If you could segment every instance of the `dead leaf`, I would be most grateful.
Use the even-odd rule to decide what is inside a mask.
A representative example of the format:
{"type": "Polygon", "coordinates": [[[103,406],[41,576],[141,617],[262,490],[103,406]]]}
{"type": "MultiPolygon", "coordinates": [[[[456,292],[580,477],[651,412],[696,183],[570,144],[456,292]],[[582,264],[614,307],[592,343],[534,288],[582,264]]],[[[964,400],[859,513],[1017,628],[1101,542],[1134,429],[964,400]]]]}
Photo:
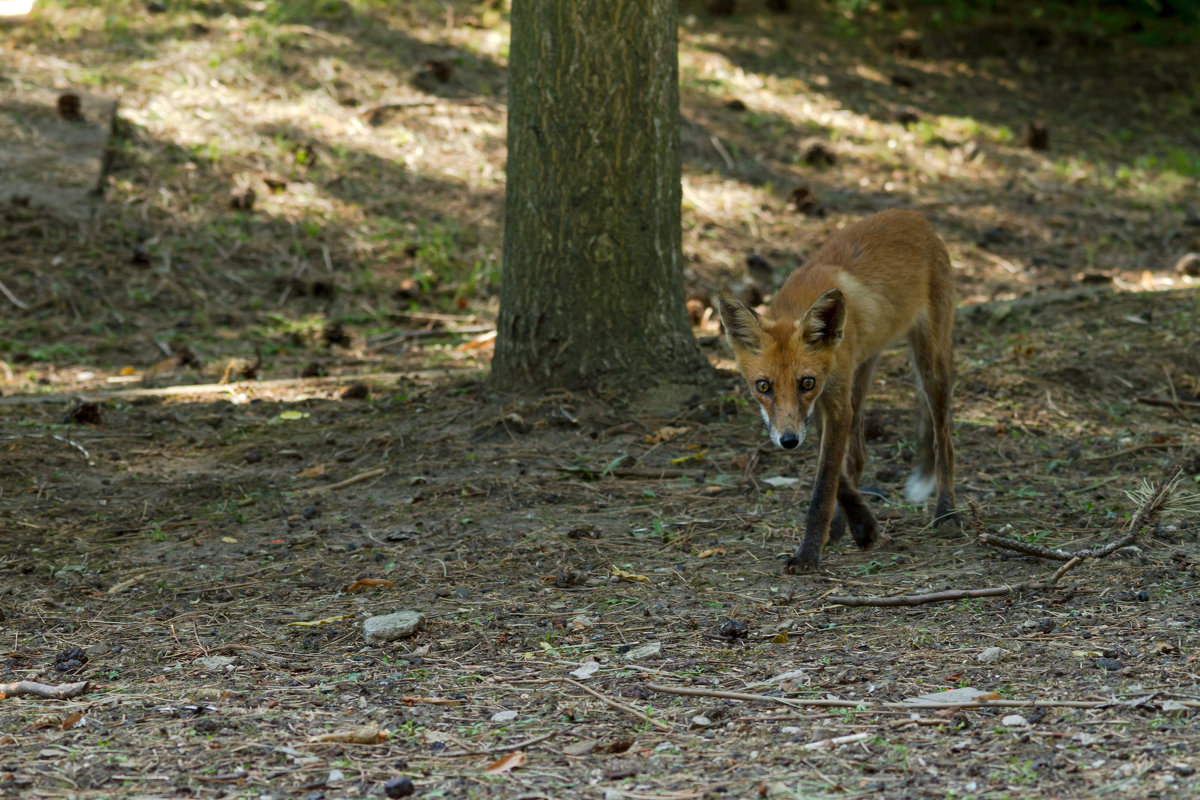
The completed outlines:
{"type": "Polygon", "coordinates": [[[458,346],[456,350],[460,352],[467,352],[487,347],[491,345],[497,336],[496,331],[492,330],[479,335],[464,343],[458,346]]]}
{"type": "Polygon", "coordinates": [[[1148,648],[1151,653],[1159,654],[1175,652],[1176,648],[1173,644],[1164,640],[1157,640],[1148,648]]]}
{"type": "Polygon", "coordinates": [[[903,702],[917,704],[935,703],[944,704],[973,704],[1002,699],[1000,695],[995,693],[989,693],[973,687],[962,687],[943,691],[935,692],[914,697],[904,698],[903,702]]]}
{"type": "Polygon", "coordinates": [[[677,437],[690,431],[690,428],[677,426],[663,426],[655,431],[653,434],[648,434],[643,437],[644,441],[649,444],[655,444],[668,442],[677,437]]]}
{"type": "Polygon", "coordinates": [[[774,636],[770,641],[774,644],[787,644],[789,641],[789,635],[787,631],[781,631],[774,636]]]}
{"type": "Polygon", "coordinates": [[[613,575],[623,580],[634,582],[649,582],[649,578],[643,575],[627,572],[612,564],[611,568],[613,575]]]}
{"type": "Polygon", "coordinates": [[[395,584],[390,580],[379,578],[362,578],[355,581],[347,587],[346,592],[351,594],[366,590],[366,589],[375,587],[394,588],[395,584]]]}
{"type": "Polygon", "coordinates": [[[374,725],[365,725],[353,729],[330,732],[310,737],[309,741],[322,743],[333,742],[360,744],[377,744],[386,741],[389,736],[389,732],[374,725]]]}
{"type": "Polygon", "coordinates": [[[338,622],[350,619],[354,619],[356,615],[352,614],[345,614],[317,620],[307,621],[301,621],[286,623],[287,627],[314,627],[338,622]]]}
{"type": "Polygon", "coordinates": [[[723,555],[727,553],[726,548],[716,547],[704,550],[697,554],[697,558],[702,559],[708,558],[717,555],[723,555]]]}
{"type": "Polygon", "coordinates": [[[410,705],[418,704],[435,705],[461,705],[465,701],[450,698],[440,697],[422,697],[410,695],[405,695],[400,698],[400,702],[410,705]]]}
{"type": "Polygon", "coordinates": [[[507,754],[491,764],[485,770],[486,773],[494,774],[507,772],[522,766],[527,762],[527,758],[523,751],[518,750],[507,754]]]}
{"type": "Polygon", "coordinates": [[[565,747],[562,751],[564,755],[571,756],[582,756],[590,754],[596,749],[599,744],[598,740],[588,739],[582,739],[574,743],[565,747]]]}
{"type": "Polygon", "coordinates": [[[108,594],[113,595],[132,587],[137,584],[145,578],[145,574],[140,574],[120,582],[114,585],[108,589],[108,594]]]}
{"type": "Polygon", "coordinates": [[[707,448],[691,454],[670,460],[673,465],[680,465],[693,460],[698,461],[703,460],[709,450],[707,448]]]}
{"type": "Polygon", "coordinates": [[[297,475],[297,478],[313,478],[321,476],[325,473],[327,467],[323,464],[318,464],[308,469],[303,471],[297,475]]]}
{"type": "Polygon", "coordinates": [[[81,711],[77,711],[64,719],[61,724],[61,730],[66,731],[81,725],[85,714],[81,711]]]}

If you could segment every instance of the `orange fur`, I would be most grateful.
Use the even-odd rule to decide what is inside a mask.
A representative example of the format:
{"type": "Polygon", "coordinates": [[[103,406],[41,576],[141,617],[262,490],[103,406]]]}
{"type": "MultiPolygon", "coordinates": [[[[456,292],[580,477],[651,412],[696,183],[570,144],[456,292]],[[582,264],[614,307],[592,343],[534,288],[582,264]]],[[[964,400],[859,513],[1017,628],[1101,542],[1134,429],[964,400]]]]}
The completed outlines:
{"type": "Polygon", "coordinates": [[[858,546],[868,547],[875,541],[878,524],[857,490],[866,456],[863,428],[863,403],[880,351],[906,337],[912,351],[917,386],[919,427],[917,462],[907,488],[910,499],[924,499],[936,484],[935,522],[955,517],[950,401],[953,386],[952,329],[955,301],[951,264],[944,245],[927,221],[914,211],[885,211],[851,225],[836,234],[784,283],[766,315],[760,316],[726,291],[719,298],[719,311],[739,368],[761,408],[772,442],[789,450],[803,442],[810,417],[818,420],[822,436],[816,484],[808,513],[803,543],[787,564],[789,571],[816,569],[825,542],[841,535],[847,523],[858,546]]]}

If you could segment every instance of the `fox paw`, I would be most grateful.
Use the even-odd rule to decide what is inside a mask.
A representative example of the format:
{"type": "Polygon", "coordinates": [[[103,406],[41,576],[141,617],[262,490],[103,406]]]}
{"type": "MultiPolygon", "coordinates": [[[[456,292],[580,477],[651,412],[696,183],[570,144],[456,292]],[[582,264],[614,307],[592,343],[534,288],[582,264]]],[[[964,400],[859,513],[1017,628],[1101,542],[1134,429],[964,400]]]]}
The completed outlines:
{"type": "Polygon", "coordinates": [[[802,551],[798,551],[791,556],[785,565],[784,574],[797,574],[817,571],[819,564],[819,554],[808,554],[802,551]]]}
{"type": "Polygon", "coordinates": [[[862,518],[852,521],[850,525],[851,533],[856,544],[859,548],[865,550],[871,547],[877,540],[878,525],[876,521],[872,516],[868,515],[866,518],[862,518]]]}
{"type": "Polygon", "coordinates": [[[838,541],[844,536],[847,526],[847,516],[843,507],[839,504],[836,509],[831,521],[828,538],[827,542],[834,542],[838,541]]]}

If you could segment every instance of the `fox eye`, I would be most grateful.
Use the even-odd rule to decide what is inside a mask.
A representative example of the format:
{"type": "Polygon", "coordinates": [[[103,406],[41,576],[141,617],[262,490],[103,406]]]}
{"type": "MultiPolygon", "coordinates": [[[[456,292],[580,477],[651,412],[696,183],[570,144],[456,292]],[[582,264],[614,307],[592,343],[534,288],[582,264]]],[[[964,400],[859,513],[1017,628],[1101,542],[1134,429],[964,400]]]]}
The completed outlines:
{"type": "Polygon", "coordinates": [[[811,391],[815,386],[815,379],[810,376],[806,376],[800,379],[799,384],[802,391],[811,391]]]}
{"type": "Polygon", "coordinates": [[[754,385],[756,390],[762,394],[768,394],[771,390],[771,382],[765,379],[758,379],[754,385]]]}

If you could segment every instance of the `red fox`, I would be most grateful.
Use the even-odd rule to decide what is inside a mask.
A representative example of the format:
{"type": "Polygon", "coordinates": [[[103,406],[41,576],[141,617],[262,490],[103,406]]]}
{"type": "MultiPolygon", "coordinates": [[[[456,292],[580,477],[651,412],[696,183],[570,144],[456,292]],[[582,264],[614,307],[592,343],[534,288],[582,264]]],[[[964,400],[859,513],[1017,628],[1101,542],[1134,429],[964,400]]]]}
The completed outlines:
{"type": "Polygon", "coordinates": [[[809,420],[815,415],[821,431],[820,455],[802,543],[787,563],[787,572],[816,569],[825,543],[842,535],[848,524],[856,544],[865,549],[876,541],[877,521],[857,490],[866,458],[863,404],[880,351],[905,336],[912,350],[917,392],[918,440],[915,468],[907,482],[906,495],[911,502],[926,499],[936,485],[935,524],[955,519],[954,456],[951,434],[951,399],[954,377],[951,335],[956,298],[948,251],[929,223],[917,212],[892,210],[870,216],[837,233],[785,282],[763,317],[724,290],[718,298],[719,312],[740,371],[761,407],[771,441],[782,449],[794,449],[804,440],[809,420]]]}

